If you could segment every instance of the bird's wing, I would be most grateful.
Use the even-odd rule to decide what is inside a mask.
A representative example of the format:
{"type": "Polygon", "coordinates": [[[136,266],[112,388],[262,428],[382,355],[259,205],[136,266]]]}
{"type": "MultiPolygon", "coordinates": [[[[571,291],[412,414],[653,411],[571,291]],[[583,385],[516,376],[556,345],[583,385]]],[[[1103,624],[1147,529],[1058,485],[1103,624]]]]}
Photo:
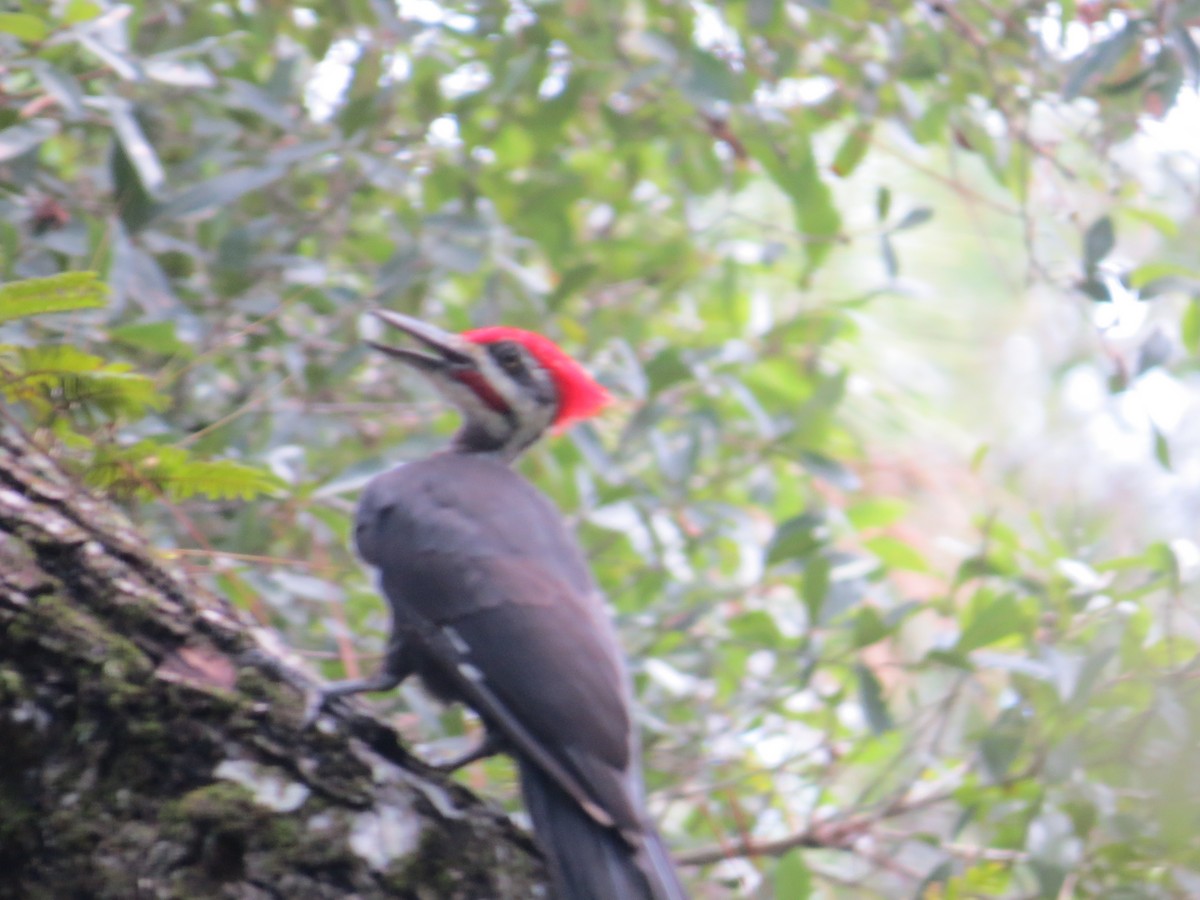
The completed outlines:
{"type": "Polygon", "coordinates": [[[426,554],[415,571],[410,559],[400,572],[383,568],[384,591],[417,600],[403,605],[422,621],[404,623],[414,628],[443,677],[455,683],[459,696],[509,739],[514,749],[542,767],[598,821],[625,830],[639,827],[638,803],[630,778],[632,728],[625,691],[625,675],[616,657],[615,638],[595,598],[581,597],[530,560],[504,558],[472,559],[468,565],[454,554],[426,554]],[[455,596],[452,616],[420,615],[431,606],[415,597],[455,596]]]}
{"type": "Polygon", "coordinates": [[[444,455],[404,466],[374,479],[363,493],[357,516],[356,539],[361,555],[380,570],[382,587],[400,626],[417,636],[442,683],[450,681],[457,695],[511,742],[513,748],[547,772],[598,821],[624,829],[636,827],[640,800],[631,759],[633,738],[625,675],[619,644],[578,547],[551,503],[502,463],[444,455]]]}

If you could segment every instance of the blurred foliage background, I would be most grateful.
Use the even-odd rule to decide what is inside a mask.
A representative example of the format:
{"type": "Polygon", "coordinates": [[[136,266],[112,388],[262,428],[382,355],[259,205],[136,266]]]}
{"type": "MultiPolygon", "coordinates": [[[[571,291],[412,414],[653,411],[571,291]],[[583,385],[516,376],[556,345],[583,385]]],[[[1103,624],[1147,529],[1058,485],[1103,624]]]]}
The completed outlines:
{"type": "MultiPolygon", "coordinates": [[[[652,803],[698,897],[1192,897],[1200,895],[1198,592],[1200,227],[1200,2],[801,0],[564,2],[7,0],[0,11],[0,372],[4,427],[23,428],[81,476],[126,504],[154,542],[293,644],[330,678],[375,667],[388,621],[348,542],[356,490],[376,471],[440,447],[456,423],[419,381],[363,350],[367,308],[384,304],[454,329],[500,322],[542,330],[580,357],[621,400],[603,419],[535,448],[521,468],[572,517],[616,614],[635,670],[652,803]]],[[[429,757],[461,750],[479,725],[409,686],[374,702],[429,757]]],[[[497,758],[460,774],[473,787],[517,808],[511,765],[497,758]]]]}

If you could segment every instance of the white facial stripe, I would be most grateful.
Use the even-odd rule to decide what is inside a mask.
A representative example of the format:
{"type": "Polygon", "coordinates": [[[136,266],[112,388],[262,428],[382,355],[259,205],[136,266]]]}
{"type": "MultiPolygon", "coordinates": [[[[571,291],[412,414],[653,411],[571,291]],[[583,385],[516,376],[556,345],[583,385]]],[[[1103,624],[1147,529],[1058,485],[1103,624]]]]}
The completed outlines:
{"type": "Polygon", "coordinates": [[[440,392],[462,412],[465,426],[460,434],[465,436],[466,446],[479,452],[495,453],[505,460],[512,460],[549,428],[555,417],[558,406],[551,399],[555,394],[549,383],[551,376],[524,351],[526,367],[535,383],[523,383],[509,373],[493,357],[486,347],[480,346],[474,356],[477,372],[473,375],[495,395],[485,400],[470,383],[458,379],[450,372],[439,372],[433,379],[440,392]],[[497,409],[502,403],[508,409],[497,409]]]}
{"type": "Polygon", "coordinates": [[[438,386],[451,402],[461,410],[466,419],[478,423],[490,434],[495,435],[504,433],[512,430],[507,417],[501,412],[494,409],[482,400],[475,391],[466,385],[456,381],[439,381],[438,386]]]}
{"type": "Polygon", "coordinates": [[[503,424],[510,433],[503,441],[505,447],[510,448],[513,456],[533,442],[552,424],[556,411],[554,405],[539,403],[535,394],[507,373],[489,354],[485,353],[480,363],[481,373],[509,406],[513,416],[503,424]]]}

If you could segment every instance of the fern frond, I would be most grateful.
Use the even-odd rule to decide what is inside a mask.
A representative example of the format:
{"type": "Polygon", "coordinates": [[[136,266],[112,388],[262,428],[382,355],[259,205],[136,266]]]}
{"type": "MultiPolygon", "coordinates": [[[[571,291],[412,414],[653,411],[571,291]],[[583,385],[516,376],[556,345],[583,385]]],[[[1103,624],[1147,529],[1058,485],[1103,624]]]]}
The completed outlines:
{"type": "Polygon", "coordinates": [[[28,347],[0,346],[0,389],[10,402],[23,401],[51,410],[73,408],[100,412],[111,418],[121,415],[140,417],[150,410],[163,408],[168,401],[149,377],[132,372],[127,364],[111,363],[68,345],[28,347]]]}
{"type": "Polygon", "coordinates": [[[173,472],[170,478],[164,482],[167,493],[175,499],[183,499],[199,494],[214,499],[251,499],[257,496],[275,494],[285,487],[279,479],[267,471],[229,460],[191,462],[173,472]]]}
{"type": "Polygon", "coordinates": [[[149,499],[165,496],[176,501],[200,495],[214,500],[247,499],[266,494],[274,494],[283,488],[282,482],[268,471],[229,460],[207,461],[193,460],[185,449],[143,441],[130,447],[106,448],[98,454],[85,473],[87,482],[116,496],[149,499]]]}
{"type": "Polygon", "coordinates": [[[28,279],[0,286],[0,323],[20,318],[43,314],[103,307],[107,301],[107,288],[94,272],[70,272],[42,278],[28,279]]]}

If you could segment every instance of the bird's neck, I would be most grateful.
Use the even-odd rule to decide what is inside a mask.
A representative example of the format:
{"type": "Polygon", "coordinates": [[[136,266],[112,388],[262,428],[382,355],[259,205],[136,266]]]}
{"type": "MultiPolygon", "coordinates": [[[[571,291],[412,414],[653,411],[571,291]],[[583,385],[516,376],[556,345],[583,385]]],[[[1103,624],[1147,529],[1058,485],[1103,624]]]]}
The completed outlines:
{"type": "Polygon", "coordinates": [[[522,434],[520,430],[510,430],[504,434],[499,434],[490,430],[478,421],[467,420],[455,436],[449,449],[452,453],[493,458],[506,463],[510,464],[541,435],[535,433],[531,436],[522,434]]]}

